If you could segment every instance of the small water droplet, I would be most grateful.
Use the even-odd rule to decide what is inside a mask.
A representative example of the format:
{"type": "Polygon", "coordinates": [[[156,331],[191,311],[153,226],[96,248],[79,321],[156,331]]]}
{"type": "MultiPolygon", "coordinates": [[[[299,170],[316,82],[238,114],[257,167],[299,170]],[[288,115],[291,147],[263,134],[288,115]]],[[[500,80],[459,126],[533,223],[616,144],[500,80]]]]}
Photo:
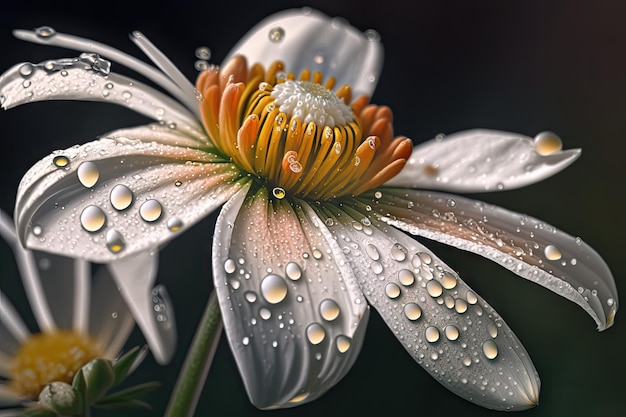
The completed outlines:
{"type": "Polygon", "coordinates": [[[368,244],[365,249],[367,254],[372,260],[376,261],[380,259],[380,255],[377,248],[372,244],[368,244]]]}
{"type": "Polygon", "coordinates": [[[380,41],[380,39],[381,39],[379,34],[376,30],[372,29],[369,29],[365,31],[364,34],[368,41],[374,42],[375,41],[380,41]]]}
{"type": "Polygon", "coordinates": [[[56,30],[53,28],[49,26],[41,26],[43,27],[36,28],[35,31],[36,36],[43,39],[52,37],[56,34],[56,30]]]}
{"type": "Polygon", "coordinates": [[[257,300],[257,296],[255,292],[249,291],[247,291],[244,295],[244,296],[248,302],[253,303],[257,300]]]}
{"type": "Polygon", "coordinates": [[[317,249],[313,249],[312,252],[313,257],[318,260],[320,260],[322,257],[323,256],[321,251],[317,249]]]}
{"type": "Polygon", "coordinates": [[[495,341],[490,339],[490,340],[485,341],[482,346],[483,353],[488,359],[492,360],[496,358],[498,354],[498,347],[495,341]]]}
{"type": "Polygon", "coordinates": [[[272,192],[275,198],[281,199],[285,198],[286,194],[285,190],[284,189],[279,187],[274,187],[276,188],[273,188],[272,192]]]}
{"type": "MultiPolygon", "coordinates": [[[[372,262],[372,263],[370,266],[372,270],[375,274],[381,274],[383,271],[383,267],[381,263],[377,262],[372,262]]],[[[384,279],[384,277],[381,277],[381,279],[384,279]]]]}
{"type": "Polygon", "coordinates": [[[259,310],[259,313],[260,317],[264,320],[268,320],[271,318],[271,314],[270,310],[264,307],[259,310]]]}
{"type": "Polygon", "coordinates": [[[348,337],[343,335],[339,335],[336,339],[336,346],[337,350],[341,353],[345,353],[346,352],[350,349],[351,343],[351,339],[348,337]]]}
{"type": "Polygon", "coordinates": [[[167,229],[173,232],[179,231],[182,227],[183,226],[183,222],[180,218],[174,217],[170,217],[167,222],[167,229]]]}
{"type": "Polygon", "coordinates": [[[316,345],[320,343],[325,339],[326,333],[323,327],[318,323],[313,323],[306,327],[306,333],[308,341],[312,344],[316,345]]]}
{"type": "Polygon", "coordinates": [[[436,326],[430,326],[426,328],[425,333],[425,337],[428,342],[433,343],[437,342],[438,341],[440,337],[440,333],[436,326]]]}
{"type": "Polygon", "coordinates": [[[80,220],[81,225],[86,231],[91,232],[96,232],[102,229],[106,221],[106,217],[104,212],[98,207],[94,205],[86,206],[81,213],[80,220]]]}
{"type": "Polygon", "coordinates": [[[61,155],[53,158],[53,163],[56,167],[60,168],[64,168],[68,166],[70,162],[68,157],[63,155],[61,155]]]}
{"type": "Polygon", "coordinates": [[[300,279],[302,275],[302,271],[300,267],[297,263],[293,262],[290,262],[286,265],[285,270],[286,276],[290,279],[294,281],[300,279]]]}
{"type": "Polygon", "coordinates": [[[229,258],[225,260],[224,265],[224,269],[227,274],[231,274],[235,272],[237,267],[235,261],[232,259],[229,258]]]}
{"type": "Polygon", "coordinates": [[[497,327],[493,324],[489,324],[487,327],[489,335],[493,338],[495,339],[497,337],[498,333],[497,327]]]}
{"type": "Polygon", "coordinates": [[[271,304],[275,304],[279,303],[285,299],[287,295],[288,288],[286,283],[283,278],[274,274],[270,274],[265,276],[261,282],[261,293],[263,297],[267,302],[271,304]]]}
{"type": "Polygon", "coordinates": [[[562,255],[560,251],[556,246],[552,245],[547,245],[544,250],[545,257],[549,260],[557,260],[561,259],[562,255]]]}
{"type": "Polygon", "coordinates": [[[534,140],[534,144],[536,152],[540,155],[544,156],[552,154],[561,150],[562,148],[562,142],[559,136],[552,132],[546,131],[542,132],[535,136],[534,140]]]}
{"type": "Polygon", "coordinates": [[[33,225],[32,230],[33,235],[37,236],[41,236],[43,232],[43,228],[39,225],[33,225]]]}
{"type": "Polygon", "coordinates": [[[432,257],[427,253],[422,252],[418,254],[420,259],[423,264],[430,265],[432,262],[432,257]]]}
{"type": "Polygon", "coordinates": [[[442,274],[441,280],[443,288],[447,289],[448,290],[453,289],[457,284],[457,279],[450,272],[446,271],[442,274]]]}
{"type": "Polygon", "coordinates": [[[162,206],[157,200],[151,199],[144,202],[139,209],[139,213],[142,219],[147,222],[155,222],[161,217],[162,213],[162,206]]]}
{"type": "Polygon", "coordinates": [[[88,188],[93,187],[97,182],[99,178],[99,170],[96,164],[90,161],[82,162],[78,168],[77,173],[78,178],[82,185],[88,188]]]}
{"type": "Polygon", "coordinates": [[[466,358],[463,359],[463,365],[467,367],[469,367],[470,366],[472,362],[471,359],[466,357],[466,358]]]}
{"type": "Polygon", "coordinates": [[[462,299],[456,299],[455,302],[454,307],[456,312],[462,314],[466,312],[468,308],[468,306],[466,302],[462,299]]]}
{"type": "Polygon", "coordinates": [[[107,231],[105,239],[106,247],[113,253],[118,253],[123,250],[125,246],[125,242],[121,233],[114,229],[111,229],[107,231]]]}
{"type": "Polygon", "coordinates": [[[132,93],[129,91],[127,90],[122,92],[122,98],[125,100],[130,100],[132,97],[132,93]]]}
{"type": "Polygon", "coordinates": [[[430,296],[434,298],[441,296],[443,292],[443,288],[439,282],[434,280],[430,280],[426,285],[426,289],[430,296]]]}
{"type": "Polygon", "coordinates": [[[245,336],[247,337],[243,337],[242,342],[243,345],[247,346],[249,343],[250,342],[249,337],[245,336]]]}
{"type": "Polygon", "coordinates": [[[459,329],[452,325],[449,325],[444,328],[444,333],[447,339],[451,341],[454,341],[458,339],[459,335],[459,329]]]}
{"type": "Polygon", "coordinates": [[[392,246],[392,247],[390,251],[390,257],[396,261],[401,262],[405,260],[406,258],[406,250],[403,245],[397,243],[392,246]]]}
{"type": "Polygon", "coordinates": [[[206,46],[200,46],[195,49],[195,57],[202,60],[209,60],[211,56],[211,49],[206,46]]]}
{"type": "Polygon", "coordinates": [[[22,77],[28,77],[32,75],[34,71],[34,69],[33,65],[29,63],[24,63],[26,64],[21,65],[18,71],[22,77]]]}
{"type": "Polygon", "coordinates": [[[466,298],[468,303],[473,305],[477,303],[478,299],[475,293],[471,291],[468,291],[466,294],[466,298]]]}
{"type": "Polygon", "coordinates": [[[394,299],[400,296],[401,292],[400,288],[397,284],[393,283],[388,283],[385,287],[385,292],[388,297],[392,299],[394,299]]]}
{"type": "Polygon", "coordinates": [[[330,299],[323,299],[319,306],[320,313],[323,319],[327,321],[333,321],[339,316],[340,312],[340,308],[338,304],[334,300],[330,299]]]}
{"type": "Polygon", "coordinates": [[[405,269],[403,269],[398,272],[398,279],[401,284],[405,286],[409,286],[413,284],[415,280],[415,277],[412,271],[405,269]]]}
{"type": "Polygon", "coordinates": [[[277,43],[283,40],[285,33],[284,29],[281,27],[274,27],[270,29],[269,34],[269,40],[272,42],[277,43]]]}
{"type": "Polygon", "coordinates": [[[415,303],[407,303],[404,307],[404,313],[407,318],[412,321],[414,321],[420,318],[422,314],[421,308],[415,303]]]}

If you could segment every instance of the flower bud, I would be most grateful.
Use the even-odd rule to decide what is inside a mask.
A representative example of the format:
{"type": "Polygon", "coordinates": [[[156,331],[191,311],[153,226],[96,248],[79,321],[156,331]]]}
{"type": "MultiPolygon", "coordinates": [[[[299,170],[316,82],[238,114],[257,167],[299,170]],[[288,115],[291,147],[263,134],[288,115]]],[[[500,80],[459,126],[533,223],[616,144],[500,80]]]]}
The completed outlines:
{"type": "Polygon", "coordinates": [[[88,404],[92,404],[103,397],[106,392],[114,385],[115,375],[112,364],[109,360],[101,359],[94,359],[86,364],[82,369],[86,385],[86,392],[85,397],[88,404]]]}
{"type": "Polygon", "coordinates": [[[52,410],[61,415],[73,415],[78,413],[80,409],[80,399],[76,392],[71,385],[63,382],[53,382],[46,385],[39,395],[39,402],[42,407],[52,410]]]}

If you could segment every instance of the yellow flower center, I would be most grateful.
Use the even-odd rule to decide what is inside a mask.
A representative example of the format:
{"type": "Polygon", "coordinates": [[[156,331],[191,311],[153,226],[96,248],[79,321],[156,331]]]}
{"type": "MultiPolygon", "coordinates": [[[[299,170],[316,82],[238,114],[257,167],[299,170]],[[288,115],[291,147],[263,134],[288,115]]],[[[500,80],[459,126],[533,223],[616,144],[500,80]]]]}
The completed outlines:
{"type": "Polygon", "coordinates": [[[89,336],[69,331],[56,331],[54,332],[33,334],[25,341],[12,359],[10,369],[11,375],[10,386],[21,395],[27,398],[37,398],[42,389],[49,383],[56,381],[70,383],[77,371],[91,360],[101,356],[100,346],[89,336]]]}
{"type": "Polygon", "coordinates": [[[217,148],[243,170],[254,176],[272,188],[275,197],[282,198],[288,195],[324,200],[359,194],[382,184],[400,172],[411,153],[413,143],[405,137],[393,138],[392,115],[388,107],[371,105],[368,97],[362,96],[351,102],[351,89],[346,84],[333,91],[335,80],[331,77],[324,81],[323,73],[304,70],[297,81],[293,73],[283,73],[283,64],[277,61],[266,70],[258,63],[249,68],[244,57],[236,56],[222,69],[210,68],[199,75],[197,88],[202,97],[201,110],[205,129],[217,148]]]}

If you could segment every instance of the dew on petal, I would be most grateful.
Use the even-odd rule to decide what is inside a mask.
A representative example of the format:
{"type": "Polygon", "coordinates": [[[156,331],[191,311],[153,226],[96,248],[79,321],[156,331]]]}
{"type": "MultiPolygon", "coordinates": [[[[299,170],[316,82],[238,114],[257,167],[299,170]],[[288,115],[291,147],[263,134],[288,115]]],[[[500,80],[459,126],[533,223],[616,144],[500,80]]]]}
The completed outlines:
{"type": "Polygon", "coordinates": [[[367,254],[372,260],[376,261],[380,259],[380,255],[377,248],[372,244],[368,244],[365,249],[367,254]]]}
{"type": "Polygon", "coordinates": [[[497,327],[493,324],[489,324],[487,327],[489,335],[493,338],[495,339],[497,337],[498,333],[497,327]]]}
{"type": "Polygon", "coordinates": [[[257,300],[257,295],[256,293],[251,291],[247,291],[244,295],[245,298],[248,302],[253,303],[257,300]]]}
{"type": "Polygon", "coordinates": [[[324,299],[320,304],[319,308],[320,314],[324,320],[329,321],[333,321],[339,316],[340,312],[340,308],[338,304],[334,300],[330,299],[324,299]]]}
{"type": "Polygon", "coordinates": [[[103,226],[105,225],[106,219],[105,213],[99,207],[92,205],[85,207],[81,213],[80,220],[81,225],[86,231],[91,232],[96,232],[102,229],[103,226]]]}
{"type": "Polygon", "coordinates": [[[230,259],[226,259],[224,263],[224,269],[227,274],[231,274],[235,272],[236,270],[236,265],[234,260],[229,258],[230,259]]]}
{"type": "Polygon", "coordinates": [[[195,57],[199,59],[204,60],[206,61],[210,59],[211,55],[211,49],[206,46],[200,46],[195,49],[195,57]]]}
{"type": "Polygon", "coordinates": [[[426,328],[425,333],[425,337],[428,342],[433,343],[437,342],[438,341],[440,337],[440,333],[436,326],[430,326],[426,328]]]}
{"type": "Polygon", "coordinates": [[[471,291],[468,291],[466,294],[466,298],[468,303],[473,305],[477,303],[478,299],[476,295],[476,294],[471,291]]]}
{"type": "Polygon", "coordinates": [[[350,349],[351,345],[351,339],[348,337],[343,335],[339,335],[336,339],[336,346],[337,350],[341,353],[345,353],[346,352],[350,349]]]}
{"type": "Polygon", "coordinates": [[[385,293],[389,298],[394,299],[400,296],[401,292],[400,288],[397,284],[393,283],[388,283],[385,287],[385,293]]]}
{"type": "Polygon", "coordinates": [[[183,222],[180,218],[175,217],[169,218],[167,222],[167,229],[173,232],[178,231],[182,228],[183,224],[183,222]]]}
{"type": "Polygon", "coordinates": [[[288,288],[286,283],[283,278],[275,274],[270,274],[265,276],[261,282],[261,293],[263,297],[267,302],[271,304],[275,304],[279,303],[285,299],[287,294],[288,288]]]}
{"type": "Polygon", "coordinates": [[[539,155],[546,156],[562,150],[562,142],[559,136],[552,132],[546,131],[542,132],[535,136],[534,141],[535,149],[539,155]]]}
{"type": "Polygon", "coordinates": [[[133,194],[131,190],[127,186],[120,184],[113,186],[110,195],[110,201],[112,205],[116,210],[121,211],[126,209],[132,204],[133,200],[133,194]]]}
{"type": "Polygon", "coordinates": [[[42,226],[38,225],[35,225],[32,227],[32,231],[33,235],[37,236],[41,236],[43,234],[43,230],[42,226]]]}
{"type": "Polygon", "coordinates": [[[302,271],[300,267],[297,263],[293,262],[291,262],[286,265],[285,270],[286,276],[290,279],[294,281],[300,279],[302,275],[302,271]]]}
{"type": "Polygon", "coordinates": [[[419,257],[422,263],[428,265],[430,265],[432,262],[432,258],[430,255],[430,254],[422,252],[423,253],[419,253],[419,257]]]}
{"type": "Polygon", "coordinates": [[[444,333],[445,335],[448,340],[453,341],[457,340],[459,336],[459,331],[456,327],[452,325],[449,325],[444,328],[444,333]]]}
{"type": "Polygon", "coordinates": [[[312,344],[316,345],[320,343],[325,339],[326,333],[323,327],[318,323],[313,323],[306,327],[306,333],[308,341],[312,344]]]}
{"type": "Polygon", "coordinates": [[[466,302],[462,299],[456,299],[455,302],[454,307],[456,312],[461,314],[466,312],[468,308],[468,306],[466,302]]]}
{"type": "Polygon", "coordinates": [[[434,298],[441,296],[443,292],[443,288],[439,282],[434,280],[428,281],[428,282],[426,286],[426,289],[430,296],[434,298]]]}
{"type": "Polygon", "coordinates": [[[278,199],[282,199],[285,198],[286,194],[285,190],[284,189],[279,187],[275,187],[272,191],[273,195],[278,199]]]}
{"type": "Polygon", "coordinates": [[[56,167],[60,168],[64,168],[68,166],[70,162],[68,157],[63,155],[60,155],[53,158],[53,163],[56,167]]]}
{"type": "Polygon", "coordinates": [[[483,353],[488,359],[492,360],[496,358],[498,354],[498,347],[495,341],[490,339],[490,340],[485,341],[482,346],[483,353]]]}
{"type": "Polygon", "coordinates": [[[105,239],[107,249],[108,249],[113,253],[118,253],[122,251],[125,246],[125,242],[121,233],[114,229],[111,229],[107,231],[105,239]]]}
{"type": "Polygon", "coordinates": [[[422,311],[420,307],[415,303],[407,303],[404,307],[404,313],[407,318],[412,321],[418,320],[421,316],[422,315],[422,311]]]}
{"type": "Polygon", "coordinates": [[[561,259],[562,255],[560,251],[556,246],[552,245],[547,245],[544,250],[545,257],[549,260],[557,260],[561,259]]]}
{"type": "Polygon", "coordinates": [[[271,42],[277,43],[282,41],[285,35],[285,30],[281,27],[274,27],[272,28],[271,28],[268,35],[271,42]]]}
{"type": "Polygon", "coordinates": [[[147,222],[152,222],[156,221],[161,217],[162,211],[162,206],[157,200],[151,199],[144,202],[141,206],[139,210],[140,215],[143,220],[147,222]]]}
{"type": "Polygon", "coordinates": [[[391,258],[395,260],[396,261],[401,262],[405,260],[406,258],[406,249],[400,244],[396,244],[391,248],[390,253],[391,258]]]}
{"type": "Polygon", "coordinates": [[[448,290],[453,289],[457,284],[457,279],[453,275],[446,271],[447,272],[444,272],[441,278],[442,287],[448,290]]]}
{"type": "Polygon", "coordinates": [[[36,28],[35,31],[36,36],[40,37],[41,38],[49,38],[53,37],[56,33],[55,29],[49,26],[41,26],[43,27],[36,28]]]}
{"type": "Polygon", "coordinates": [[[398,279],[401,284],[405,286],[409,286],[413,284],[415,280],[415,277],[412,271],[405,269],[403,269],[398,272],[398,279]]]}
{"type": "Polygon", "coordinates": [[[269,320],[271,317],[271,311],[268,309],[264,307],[260,309],[259,312],[260,317],[264,320],[269,320]]]}

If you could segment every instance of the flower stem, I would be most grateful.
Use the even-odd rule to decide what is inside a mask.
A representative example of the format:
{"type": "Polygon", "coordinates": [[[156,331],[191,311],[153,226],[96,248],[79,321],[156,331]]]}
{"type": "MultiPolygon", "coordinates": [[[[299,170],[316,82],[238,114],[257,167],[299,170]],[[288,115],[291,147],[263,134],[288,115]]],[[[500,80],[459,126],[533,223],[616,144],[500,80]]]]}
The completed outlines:
{"type": "Polygon", "coordinates": [[[216,293],[214,290],[210,295],[202,317],[180,372],[164,416],[169,417],[190,417],[194,412],[216,349],[223,326],[216,293]]]}

